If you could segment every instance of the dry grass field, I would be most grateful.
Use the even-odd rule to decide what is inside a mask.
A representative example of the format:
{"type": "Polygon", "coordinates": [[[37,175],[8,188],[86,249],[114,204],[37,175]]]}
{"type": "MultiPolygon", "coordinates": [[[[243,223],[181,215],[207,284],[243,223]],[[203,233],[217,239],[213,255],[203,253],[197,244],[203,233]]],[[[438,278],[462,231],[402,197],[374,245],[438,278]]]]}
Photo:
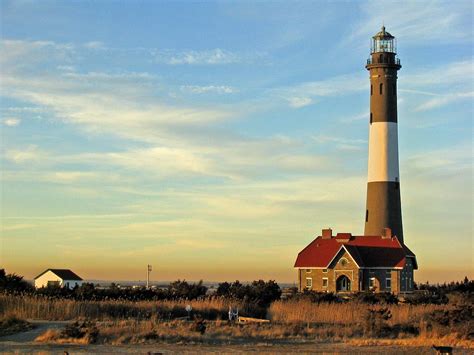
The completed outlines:
{"type": "Polygon", "coordinates": [[[313,341],[320,342],[341,342],[358,346],[396,344],[406,346],[429,346],[434,343],[474,349],[473,336],[472,306],[460,306],[455,304],[437,305],[432,304],[424,305],[369,305],[355,301],[340,303],[316,303],[305,300],[276,301],[271,304],[267,311],[267,318],[272,322],[265,324],[233,324],[226,320],[229,305],[245,310],[245,305],[225,299],[210,299],[191,301],[81,301],[0,295],[0,318],[13,317],[21,319],[70,320],[79,321],[61,331],[57,330],[49,331],[37,338],[37,342],[88,344],[127,344],[180,343],[225,344],[256,343],[264,341],[280,343],[313,341]],[[191,303],[194,322],[182,319],[187,314],[183,307],[191,303]]]}

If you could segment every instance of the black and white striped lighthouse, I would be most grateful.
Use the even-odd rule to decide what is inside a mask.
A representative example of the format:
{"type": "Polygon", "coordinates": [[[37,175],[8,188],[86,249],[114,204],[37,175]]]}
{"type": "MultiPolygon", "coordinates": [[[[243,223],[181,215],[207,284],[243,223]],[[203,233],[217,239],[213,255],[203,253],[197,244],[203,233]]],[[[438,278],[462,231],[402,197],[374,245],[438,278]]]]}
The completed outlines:
{"type": "Polygon", "coordinates": [[[370,74],[370,120],[367,197],[364,235],[382,235],[384,228],[390,228],[393,235],[397,236],[399,241],[403,243],[403,236],[400,191],[399,162],[398,153],[397,114],[397,72],[401,67],[400,62],[396,55],[396,43],[395,38],[383,28],[372,38],[371,53],[366,66],[370,74]]]}

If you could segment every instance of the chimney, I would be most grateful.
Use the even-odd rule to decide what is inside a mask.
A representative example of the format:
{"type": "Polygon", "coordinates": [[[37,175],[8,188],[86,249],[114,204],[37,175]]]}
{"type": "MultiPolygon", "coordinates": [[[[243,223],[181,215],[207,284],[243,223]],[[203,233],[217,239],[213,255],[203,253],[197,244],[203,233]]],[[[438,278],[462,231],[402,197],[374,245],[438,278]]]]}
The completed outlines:
{"type": "Polygon", "coordinates": [[[326,229],[322,229],[322,239],[328,239],[332,238],[332,229],[330,228],[326,229]]]}
{"type": "Polygon", "coordinates": [[[384,239],[388,239],[392,238],[392,231],[389,227],[383,229],[382,238],[384,239]]]}

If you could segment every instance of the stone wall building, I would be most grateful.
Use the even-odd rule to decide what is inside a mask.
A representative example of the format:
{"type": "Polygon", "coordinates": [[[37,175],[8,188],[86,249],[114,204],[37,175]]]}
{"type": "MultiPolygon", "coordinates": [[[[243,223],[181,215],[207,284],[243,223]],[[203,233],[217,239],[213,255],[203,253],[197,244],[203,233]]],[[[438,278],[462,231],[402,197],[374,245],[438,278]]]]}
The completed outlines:
{"type": "Polygon", "coordinates": [[[298,271],[299,291],[309,290],[327,292],[352,292],[365,291],[398,293],[413,291],[413,270],[417,268],[416,257],[407,247],[400,243],[397,237],[391,235],[391,231],[387,228],[384,235],[378,236],[354,236],[349,233],[340,233],[333,235],[331,229],[322,230],[322,235],[318,237],[299,253],[295,265],[298,271]]]}

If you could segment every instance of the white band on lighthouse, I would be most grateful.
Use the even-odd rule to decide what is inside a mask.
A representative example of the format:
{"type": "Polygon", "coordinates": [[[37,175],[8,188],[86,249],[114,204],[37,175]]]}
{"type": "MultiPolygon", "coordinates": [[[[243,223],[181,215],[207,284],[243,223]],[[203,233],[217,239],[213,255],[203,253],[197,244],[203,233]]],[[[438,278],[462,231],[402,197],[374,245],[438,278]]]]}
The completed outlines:
{"type": "Polygon", "coordinates": [[[394,182],[399,182],[398,142],[397,123],[393,122],[374,122],[370,125],[369,140],[368,176],[368,182],[381,182],[385,181],[394,182]]]}

